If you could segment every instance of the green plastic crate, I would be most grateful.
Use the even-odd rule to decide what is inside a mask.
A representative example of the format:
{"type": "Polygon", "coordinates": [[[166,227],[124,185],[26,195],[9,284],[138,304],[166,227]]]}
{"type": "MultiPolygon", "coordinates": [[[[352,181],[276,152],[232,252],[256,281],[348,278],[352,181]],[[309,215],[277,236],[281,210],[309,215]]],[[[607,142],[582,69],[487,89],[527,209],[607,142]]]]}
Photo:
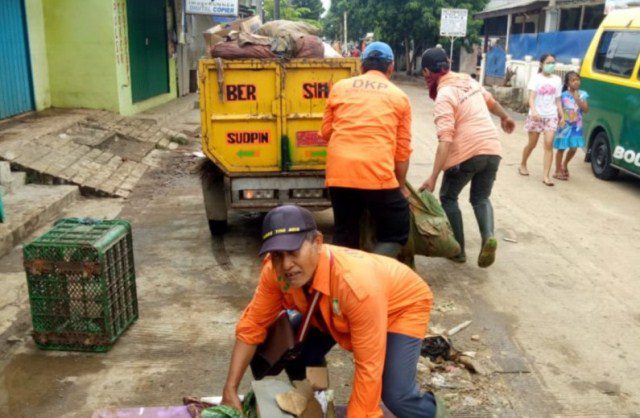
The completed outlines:
{"type": "Polygon", "coordinates": [[[100,352],[108,351],[120,336],[138,317],[138,310],[131,228],[128,222],[121,220],[101,220],[69,218],[57,221],[51,230],[24,247],[23,252],[31,308],[34,340],[39,348],[50,350],[70,350],[100,352]]]}

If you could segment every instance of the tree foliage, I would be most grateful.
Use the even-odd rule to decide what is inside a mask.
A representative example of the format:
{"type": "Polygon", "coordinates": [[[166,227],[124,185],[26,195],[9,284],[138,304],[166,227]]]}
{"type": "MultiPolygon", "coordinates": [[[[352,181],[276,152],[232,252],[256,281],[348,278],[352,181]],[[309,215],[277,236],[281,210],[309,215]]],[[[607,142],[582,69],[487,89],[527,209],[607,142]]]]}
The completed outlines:
{"type": "Polygon", "coordinates": [[[324,12],[324,8],[321,0],[292,0],[292,6],[304,9],[301,13],[301,18],[307,20],[311,20],[320,21],[322,13],[324,12]]]}
{"type": "Polygon", "coordinates": [[[460,8],[469,10],[468,24],[467,29],[468,36],[457,41],[455,45],[463,45],[468,48],[479,41],[479,32],[483,21],[473,19],[473,14],[482,10],[489,0],[334,0],[327,14],[323,20],[324,33],[327,38],[334,39],[343,39],[343,26],[342,21],[344,11],[348,13],[347,25],[349,41],[356,41],[363,38],[367,32],[374,32],[376,39],[389,43],[395,51],[405,51],[405,55],[412,51],[411,61],[415,60],[418,55],[426,48],[434,46],[438,43],[448,46],[450,41],[439,36],[440,15],[442,8],[460,8]]]}
{"type": "MultiPolygon", "coordinates": [[[[295,21],[302,20],[313,24],[317,26],[321,26],[320,19],[323,9],[321,0],[280,0],[280,19],[291,20],[295,21]]],[[[266,21],[274,20],[274,0],[264,0],[263,4],[263,8],[266,21]]]]}

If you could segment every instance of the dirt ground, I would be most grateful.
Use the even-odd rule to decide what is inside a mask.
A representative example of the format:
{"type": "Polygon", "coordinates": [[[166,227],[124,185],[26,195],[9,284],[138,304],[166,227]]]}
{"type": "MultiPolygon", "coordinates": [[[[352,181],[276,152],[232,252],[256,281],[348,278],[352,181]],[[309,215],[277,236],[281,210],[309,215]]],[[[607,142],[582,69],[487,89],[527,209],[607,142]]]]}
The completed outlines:
{"type": "MultiPolygon", "coordinates": [[[[438,259],[417,258],[417,269],[435,292],[431,329],[444,330],[471,319],[471,325],[451,338],[456,349],[473,352],[487,374],[476,376],[456,367],[421,375],[425,387],[436,384],[436,392],[447,399],[455,416],[640,416],[640,280],[640,216],[640,181],[624,177],[614,182],[597,181],[579,155],[571,167],[571,180],[550,188],[541,184],[542,150],[536,149],[530,163],[531,177],[521,177],[516,170],[526,138],[520,116],[516,133],[503,136],[504,156],[493,196],[499,245],[497,262],[489,269],[478,269],[473,256],[479,249],[479,236],[466,190],[460,200],[466,225],[468,263],[461,265],[438,259]]],[[[39,351],[31,339],[29,306],[20,248],[0,260],[0,415],[4,417],[87,417],[97,409],[113,406],[177,405],[184,395],[210,396],[221,393],[232,343],[235,320],[251,296],[258,277],[259,214],[233,214],[230,232],[222,239],[210,239],[197,176],[192,171],[196,158],[188,154],[196,145],[175,151],[162,168],[147,173],[129,199],[84,199],[68,209],[67,216],[119,216],[133,223],[140,318],[121,338],[108,354],[93,354],[39,351]]],[[[411,98],[414,111],[414,150],[409,178],[417,186],[429,175],[437,144],[432,119],[432,104],[421,86],[402,85],[411,98]]],[[[337,348],[329,355],[331,382],[343,403],[348,398],[353,365],[349,355],[337,348]]],[[[316,214],[319,226],[330,238],[332,221],[330,210],[316,214]]],[[[246,391],[249,381],[246,377],[242,389],[246,391]]]]}

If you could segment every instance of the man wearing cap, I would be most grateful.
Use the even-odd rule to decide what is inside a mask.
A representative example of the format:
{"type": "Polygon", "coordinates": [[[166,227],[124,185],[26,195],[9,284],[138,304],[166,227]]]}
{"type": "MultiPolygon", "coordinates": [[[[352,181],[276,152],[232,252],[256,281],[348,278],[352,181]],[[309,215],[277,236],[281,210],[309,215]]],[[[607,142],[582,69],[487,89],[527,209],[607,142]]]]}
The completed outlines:
{"type": "Polygon", "coordinates": [[[326,184],[329,190],[333,208],[335,229],[334,244],[359,249],[360,221],[365,209],[369,211],[376,225],[377,244],[373,252],[395,257],[407,241],[409,232],[409,211],[405,181],[411,150],[411,107],[407,95],[390,81],[394,68],[394,56],[390,46],[381,42],[373,42],[367,46],[362,55],[362,75],[337,82],[333,87],[326,104],[321,134],[328,143],[326,171],[326,184]]]}
{"type": "Polygon", "coordinates": [[[431,99],[435,100],[434,114],[439,143],[431,176],[424,183],[421,188],[433,191],[440,172],[445,171],[440,190],[440,200],[450,222],[455,236],[463,251],[452,260],[459,262],[466,262],[462,216],[458,204],[458,196],[467,184],[471,183],[470,198],[482,238],[482,245],[478,260],[479,267],[488,267],[494,262],[497,242],[494,236],[494,222],[493,209],[489,199],[501,159],[501,146],[498,133],[490,114],[500,117],[502,130],[510,134],[516,125],[499,103],[476,81],[466,74],[455,73],[451,71],[447,54],[443,49],[437,47],[426,50],[422,57],[422,69],[431,99]]]}
{"type": "Polygon", "coordinates": [[[281,206],[268,213],[263,222],[263,244],[259,254],[266,254],[256,292],[237,324],[235,345],[223,394],[223,403],[239,408],[238,386],[258,346],[265,340],[269,326],[283,309],[294,309],[307,316],[312,298],[318,293],[320,298],[315,311],[311,313],[312,328],[304,341],[300,356],[285,368],[291,380],[305,379],[306,366],[319,366],[336,341],[343,349],[354,352],[355,372],[348,410],[348,418],[381,417],[380,400],[398,418],[434,417],[436,408],[434,396],[430,393],[420,393],[416,384],[416,366],[420,355],[421,341],[427,332],[432,294],[427,284],[412,270],[393,259],[356,250],[323,244],[323,238],[308,210],[295,206],[281,206]]]}

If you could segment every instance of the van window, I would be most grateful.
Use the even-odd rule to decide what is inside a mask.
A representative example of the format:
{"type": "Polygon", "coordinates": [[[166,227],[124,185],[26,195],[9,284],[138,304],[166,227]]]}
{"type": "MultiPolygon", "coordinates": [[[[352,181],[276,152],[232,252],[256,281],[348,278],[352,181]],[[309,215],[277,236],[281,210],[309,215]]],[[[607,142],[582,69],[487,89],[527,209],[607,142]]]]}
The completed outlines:
{"type": "Polygon", "coordinates": [[[618,76],[629,77],[631,76],[640,52],[640,31],[605,31],[602,35],[597,51],[595,59],[595,69],[602,72],[618,76]]]}

